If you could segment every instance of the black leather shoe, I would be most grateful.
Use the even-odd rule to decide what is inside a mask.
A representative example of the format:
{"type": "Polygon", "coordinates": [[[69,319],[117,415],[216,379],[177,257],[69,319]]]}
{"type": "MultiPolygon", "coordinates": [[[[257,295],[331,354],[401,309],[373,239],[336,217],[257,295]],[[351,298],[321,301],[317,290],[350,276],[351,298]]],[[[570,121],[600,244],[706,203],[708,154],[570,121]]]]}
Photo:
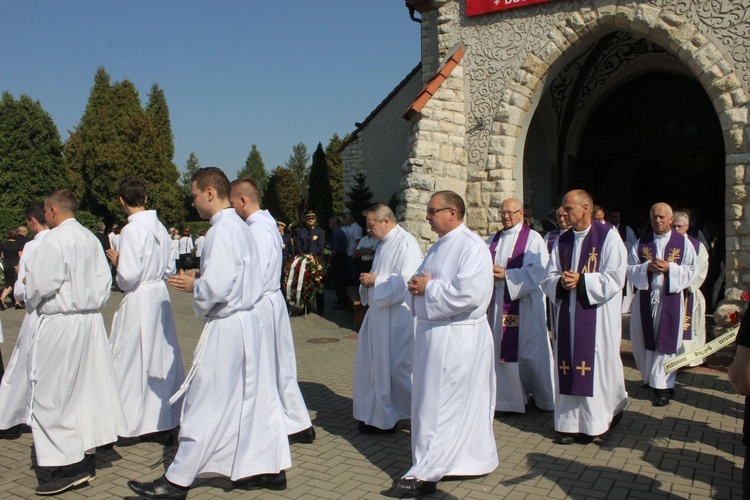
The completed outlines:
{"type": "Polygon", "coordinates": [[[308,444],[312,443],[316,439],[316,435],[314,427],[310,425],[310,427],[301,431],[292,434],[288,436],[289,444],[302,443],[308,444]]]}
{"type": "Polygon", "coordinates": [[[75,475],[69,476],[63,476],[58,473],[54,473],[52,478],[49,482],[39,485],[35,491],[37,495],[54,495],[68,490],[69,489],[82,484],[87,483],[95,478],[95,472],[93,475],[89,470],[75,475]]]}
{"type": "Polygon", "coordinates": [[[287,489],[287,481],[285,471],[282,471],[276,474],[261,474],[237,480],[232,482],[233,487],[247,490],[266,489],[277,491],[281,491],[287,489]]]}
{"type": "Polygon", "coordinates": [[[667,406],[670,404],[670,400],[668,397],[664,396],[660,396],[656,398],[656,400],[654,406],[661,407],[667,406]]]}
{"type": "Polygon", "coordinates": [[[360,433],[365,434],[375,435],[380,434],[392,434],[398,431],[397,430],[398,424],[394,425],[394,427],[389,429],[384,429],[374,426],[372,426],[360,421],[358,425],[359,431],[360,433]]]}
{"type": "Polygon", "coordinates": [[[556,444],[563,445],[571,445],[575,443],[575,438],[571,435],[562,435],[564,436],[560,436],[554,440],[555,445],[556,444]]]}
{"type": "Polygon", "coordinates": [[[127,486],[135,493],[146,498],[180,500],[186,499],[189,488],[184,487],[180,487],[169,482],[164,475],[157,480],[150,482],[146,482],[128,481],[127,486]]]}
{"type": "Polygon", "coordinates": [[[411,478],[407,479],[401,479],[394,481],[394,486],[398,489],[409,495],[415,496],[416,495],[422,495],[434,493],[436,489],[437,482],[423,481],[416,478],[411,478]]]}

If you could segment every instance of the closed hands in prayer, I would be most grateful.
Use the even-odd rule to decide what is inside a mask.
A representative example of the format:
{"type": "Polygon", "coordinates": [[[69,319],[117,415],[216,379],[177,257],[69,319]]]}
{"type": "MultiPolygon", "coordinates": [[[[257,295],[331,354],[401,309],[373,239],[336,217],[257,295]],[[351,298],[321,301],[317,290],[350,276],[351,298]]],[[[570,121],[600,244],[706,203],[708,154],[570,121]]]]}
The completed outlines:
{"type": "Polygon", "coordinates": [[[377,275],[373,273],[361,273],[359,279],[360,284],[361,284],[366,287],[369,287],[374,286],[377,275]]]}
{"type": "Polygon", "coordinates": [[[568,290],[572,289],[576,287],[580,277],[580,274],[569,270],[563,272],[560,278],[560,280],[564,289],[568,290]]]}
{"type": "Polygon", "coordinates": [[[654,259],[648,263],[647,268],[648,272],[662,274],[669,272],[669,262],[661,259],[654,259]]]}
{"type": "Polygon", "coordinates": [[[495,279],[505,279],[505,269],[501,266],[497,265],[493,265],[493,275],[495,279]]]}
{"type": "Polygon", "coordinates": [[[430,275],[422,271],[421,276],[416,275],[412,277],[408,284],[408,288],[410,293],[417,296],[424,295],[425,290],[427,282],[432,279],[430,275]]]}

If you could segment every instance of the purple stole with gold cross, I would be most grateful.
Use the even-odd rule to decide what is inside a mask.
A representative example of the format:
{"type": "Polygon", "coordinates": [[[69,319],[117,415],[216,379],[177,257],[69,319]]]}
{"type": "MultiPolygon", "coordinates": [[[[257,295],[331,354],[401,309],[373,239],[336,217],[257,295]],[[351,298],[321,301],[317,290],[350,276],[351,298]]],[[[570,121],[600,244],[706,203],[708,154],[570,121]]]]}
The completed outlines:
{"type": "MultiPolygon", "coordinates": [[[[578,299],[576,289],[571,289],[568,298],[575,302],[574,339],[571,346],[570,315],[570,308],[567,300],[563,300],[559,310],[557,347],[558,373],[560,393],[565,395],[593,397],[595,361],[597,316],[597,305],[585,303],[578,299]]],[[[598,273],[601,265],[601,251],[605,240],[612,227],[607,225],[593,222],[582,243],[576,269],[577,273],[598,273]]],[[[558,250],[562,271],[571,270],[575,235],[572,229],[560,235],[558,242],[558,250]]]]}
{"type": "MultiPolygon", "coordinates": [[[[683,340],[692,340],[692,331],[693,317],[692,319],[694,300],[694,293],[690,293],[687,289],[684,290],[685,298],[685,314],[683,328],[683,340]]],[[[696,257],[700,251],[700,241],[693,237],[694,236],[687,235],[688,240],[693,244],[696,252],[696,257]]]]}
{"type": "MultiPolygon", "coordinates": [[[[675,293],[669,293],[669,273],[664,273],[664,296],[661,300],[661,316],[658,328],[658,347],[652,317],[651,288],[652,273],[648,273],[649,286],[648,290],[639,290],[639,299],[641,323],[646,350],[658,352],[662,354],[676,354],[678,345],[678,338],[684,323],[680,313],[682,298],[681,290],[675,293]]],[[[664,251],[664,255],[669,262],[681,264],[684,253],[685,237],[673,229],[664,251]]],[[[637,251],[640,262],[644,263],[653,260],[657,250],[653,232],[651,231],[639,240],[637,251]]]]}
{"type": "MultiPolygon", "coordinates": [[[[507,286],[504,287],[502,326],[502,330],[500,352],[500,362],[518,362],[519,315],[520,304],[520,300],[511,300],[507,286]]],[[[525,249],[531,229],[522,222],[520,230],[511,255],[506,264],[505,269],[517,269],[522,267],[525,249]]],[[[491,243],[490,250],[494,264],[497,247],[502,231],[498,231],[491,243]]]]}

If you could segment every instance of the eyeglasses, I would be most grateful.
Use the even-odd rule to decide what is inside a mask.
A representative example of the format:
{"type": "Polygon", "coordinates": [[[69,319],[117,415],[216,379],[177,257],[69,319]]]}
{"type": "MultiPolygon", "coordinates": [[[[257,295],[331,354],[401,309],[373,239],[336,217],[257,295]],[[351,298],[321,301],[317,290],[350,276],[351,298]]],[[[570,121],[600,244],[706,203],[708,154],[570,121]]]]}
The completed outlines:
{"type": "Polygon", "coordinates": [[[501,211],[499,212],[500,216],[511,216],[516,214],[522,211],[522,209],[519,209],[515,211],[501,211]]]}
{"type": "Polygon", "coordinates": [[[435,209],[431,208],[426,210],[427,215],[432,216],[433,216],[437,213],[446,210],[450,210],[454,208],[455,207],[442,207],[444,208],[435,209]]]}

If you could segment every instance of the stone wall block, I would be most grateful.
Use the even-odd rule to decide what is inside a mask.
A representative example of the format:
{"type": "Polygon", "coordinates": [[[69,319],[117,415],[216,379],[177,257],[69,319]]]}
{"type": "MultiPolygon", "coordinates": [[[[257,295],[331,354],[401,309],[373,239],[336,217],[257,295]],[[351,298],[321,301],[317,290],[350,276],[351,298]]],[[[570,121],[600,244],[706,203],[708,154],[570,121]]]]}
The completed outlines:
{"type": "Polygon", "coordinates": [[[693,53],[693,57],[687,61],[688,66],[694,74],[699,75],[719,61],[722,57],[721,53],[712,45],[707,45],[693,53]]]}
{"type": "Polygon", "coordinates": [[[613,23],[613,19],[617,12],[618,4],[618,0],[603,0],[596,3],[595,8],[599,24],[603,26],[613,23]]]}
{"type": "Polygon", "coordinates": [[[712,98],[723,93],[728,92],[741,88],[741,84],[736,75],[734,74],[729,74],[721,78],[713,81],[707,89],[707,91],[712,98]]]}
{"type": "Polygon", "coordinates": [[[475,231],[481,232],[486,230],[488,221],[487,220],[487,214],[485,209],[480,207],[469,207],[467,210],[466,219],[466,223],[468,227],[475,231]]]}
{"type": "Polygon", "coordinates": [[[417,142],[416,146],[414,148],[415,153],[417,156],[428,157],[433,157],[437,158],[439,154],[439,145],[422,140],[417,142]]]}
{"type": "Polygon", "coordinates": [[[516,181],[512,179],[499,180],[498,187],[503,196],[503,199],[513,196],[515,192],[517,187],[516,185],[516,181]]]}
{"type": "Polygon", "coordinates": [[[580,44],[582,40],[578,33],[568,26],[564,26],[560,28],[562,35],[566,39],[568,44],[575,46],[580,44]]]}
{"type": "Polygon", "coordinates": [[[726,187],[727,196],[726,203],[743,203],[748,201],[747,194],[747,187],[744,183],[743,185],[729,186],[726,187]]]}
{"type": "Polygon", "coordinates": [[[558,59],[562,54],[561,50],[557,46],[554,42],[548,41],[535,51],[535,52],[543,62],[544,61],[548,65],[558,59]]]}
{"type": "MultiPolygon", "coordinates": [[[[740,238],[734,236],[730,237],[729,236],[725,238],[726,248],[727,251],[736,251],[740,250],[740,238]]],[[[744,239],[743,237],[742,245],[745,249],[750,247],[750,238],[744,239]]]]}
{"type": "Polygon", "coordinates": [[[741,165],[727,165],[725,169],[725,181],[727,186],[733,186],[748,182],[745,176],[746,172],[745,165],[739,164],[741,165]]]}
{"type": "Polygon", "coordinates": [[[722,129],[735,128],[740,128],[747,123],[748,118],[746,109],[738,108],[730,108],[718,114],[722,129]]]}
{"type": "Polygon", "coordinates": [[[488,178],[488,171],[484,170],[472,170],[468,170],[467,180],[471,182],[477,182],[486,181],[488,178]]]}
{"type": "Polygon", "coordinates": [[[636,7],[631,4],[622,4],[618,6],[616,12],[614,16],[614,22],[615,26],[626,30],[630,28],[631,23],[635,16],[636,7]]]}
{"type": "Polygon", "coordinates": [[[433,191],[450,190],[455,192],[462,196],[465,196],[465,191],[467,186],[465,180],[454,179],[450,178],[442,177],[444,178],[435,178],[435,186],[433,191]]]}
{"type": "Polygon", "coordinates": [[[519,69],[525,71],[538,79],[545,78],[549,69],[549,64],[542,59],[540,57],[536,51],[530,54],[519,69]]]}
{"type": "Polygon", "coordinates": [[[647,34],[661,13],[661,9],[647,4],[640,4],[636,7],[630,26],[630,28],[639,33],[647,34]]]}
{"type": "Polygon", "coordinates": [[[467,199],[467,204],[471,200],[476,203],[479,204],[482,198],[481,183],[477,182],[469,182],[467,185],[466,195],[467,199]]]}
{"type": "Polygon", "coordinates": [[[744,204],[727,204],[726,207],[726,219],[731,220],[740,220],[743,215],[743,210],[744,204]]]}
{"type": "Polygon", "coordinates": [[[746,146],[748,142],[746,132],[741,128],[734,129],[723,131],[725,148],[727,154],[738,153],[744,152],[746,150],[746,146]]]}

